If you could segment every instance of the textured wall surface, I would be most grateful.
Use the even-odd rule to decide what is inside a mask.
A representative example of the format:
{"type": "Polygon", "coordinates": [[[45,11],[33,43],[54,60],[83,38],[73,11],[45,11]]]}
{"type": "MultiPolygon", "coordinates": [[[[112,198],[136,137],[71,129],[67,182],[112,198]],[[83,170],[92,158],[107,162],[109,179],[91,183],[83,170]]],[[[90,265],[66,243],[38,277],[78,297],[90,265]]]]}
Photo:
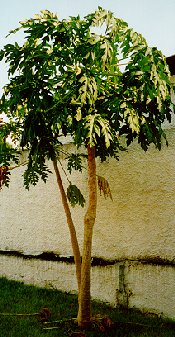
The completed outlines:
{"type": "MultiPolygon", "coordinates": [[[[60,262],[35,260],[36,259],[23,259],[18,257],[0,256],[0,276],[5,276],[10,279],[26,282],[24,283],[29,284],[33,284],[42,287],[52,288],[73,293],[77,293],[77,285],[76,281],[75,268],[74,264],[60,262]]],[[[92,280],[91,289],[91,294],[93,298],[109,303],[114,306],[116,305],[116,287],[118,287],[118,274],[117,270],[115,266],[106,266],[104,267],[93,267],[91,276],[92,280]]]]}
{"type": "Polygon", "coordinates": [[[128,276],[127,282],[128,286],[129,300],[129,307],[141,308],[144,311],[155,313],[168,317],[175,319],[175,282],[174,284],[175,276],[175,266],[148,265],[144,265],[140,263],[133,263],[128,266],[127,274],[128,276]]]}
{"type": "MultiPolygon", "coordinates": [[[[98,192],[98,204],[97,217],[94,231],[92,256],[109,260],[116,260],[125,261],[124,265],[120,264],[104,267],[92,267],[92,296],[115,304],[128,303],[129,306],[160,313],[175,319],[175,286],[174,282],[175,274],[175,162],[175,129],[167,129],[168,149],[164,144],[160,152],[151,146],[145,154],[135,142],[126,152],[121,152],[119,162],[112,160],[102,164],[98,162],[97,169],[97,174],[105,177],[109,181],[114,201],[104,199],[98,192]],[[147,261],[146,265],[138,262],[142,260],[147,261]],[[157,261],[157,265],[148,263],[157,261]],[[132,261],[128,265],[127,260],[132,261]],[[160,265],[163,260],[164,266],[160,265]]],[[[31,186],[30,191],[24,190],[22,175],[25,167],[20,167],[12,171],[11,181],[9,189],[3,188],[0,194],[0,251],[10,251],[15,250],[31,255],[52,251],[61,256],[72,256],[69,233],[54,174],[50,175],[46,184],[40,181],[36,187],[31,186]]],[[[55,262],[28,260],[4,256],[0,256],[0,275],[5,275],[9,277],[44,286],[52,286],[64,290],[76,291],[76,285],[73,265],[59,264],[55,262]]],[[[83,237],[83,216],[86,210],[76,206],[72,212],[81,248],[83,237]]],[[[87,196],[87,173],[85,169],[83,175],[75,173],[71,176],[72,183],[76,183],[82,190],[83,194],[87,196]]],[[[72,150],[72,145],[65,145],[65,150],[72,150]]],[[[66,186],[68,184],[63,172],[63,179],[66,186]]],[[[65,165],[64,159],[61,164],[65,165]]]]}
{"type": "MultiPolygon", "coordinates": [[[[126,307],[139,309],[144,312],[148,312],[175,319],[175,286],[174,282],[175,276],[175,267],[169,266],[158,266],[131,261],[127,261],[108,266],[100,266],[92,267],[91,276],[91,292],[92,298],[109,303],[113,306],[121,305],[126,307]]],[[[74,265],[66,263],[49,261],[44,261],[32,259],[25,259],[17,257],[0,256],[0,275],[8,277],[10,279],[22,281],[28,284],[32,284],[43,287],[52,288],[75,293],[77,289],[74,265]]]]}
{"type": "MultiPolygon", "coordinates": [[[[160,152],[152,147],[145,153],[135,143],[125,152],[120,153],[120,158],[119,162],[112,160],[108,163],[98,164],[97,173],[108,180],[112,191],[113,201],[105,200],[103,196],[98,195],[98,204],[97,217],[94,232],[92,256],[109,259],[158,257],[171,260],[175,259],[175,139],[175,129],[167,130],[167,137],[169,141],[169,147],[164,146],[160,152]]],[[[33,254],[44,251],[52,251],[62,255],[72,255],[72,250],[70,246],[70,237],[54,174],[50,175],[46,185],[41,180],[36,187],[31,186],[30,191],[24,190],[22,174],[25,167],[21,167],[13,170],[9,189],[3,188],[0,194],[0,231],[1,235],[0,250],[16,250],[33,254]]],[[[86,210],[76,206],[72,211],[79,240],[82,246],[83,230],[83,216],[86,210]]],[[[87,191],[87,173],[85,169],[83,174],[75,174],[71,177],[72,183],[77,183],[85,195],[87,191]]],[[[65,184],[67,184],[66,178],[63,173],[65,184]]]]}

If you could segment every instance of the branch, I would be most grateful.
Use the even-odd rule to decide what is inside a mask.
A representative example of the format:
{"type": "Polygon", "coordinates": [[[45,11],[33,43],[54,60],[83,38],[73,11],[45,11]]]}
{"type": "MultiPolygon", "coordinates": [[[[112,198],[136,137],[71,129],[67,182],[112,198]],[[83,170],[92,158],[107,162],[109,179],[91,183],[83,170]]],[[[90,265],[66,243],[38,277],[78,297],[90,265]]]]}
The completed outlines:
{"type": "Polygon", "coordinates": [[[71,181],[70,181],[66,172],[65,169],[64,169],[62,164],[60,160],[58,160],[59,164],[60,164],[61,168],[65,175],[67,180],[69,183],[70,185],[71,183],[71,181]]]}
{"type": "Polygon", "coordinates": [[[27,165],[28,161],[26,161],[22,163],[13,167],[8,167],[8,169],[9,171],[19,167],[22,166],[23,166],[27,165]]]}
{"type": "Polygon", "coordinates": [[[51,314],[50,310],[46,307],[43,308],[39,311],[41,312],[35,313],[0,313],[0,316],[8,316],[25,317],[32,317],[34,316],[39,317],[40,320],[44,322],[45,322],[50,318],[51,314]]]}

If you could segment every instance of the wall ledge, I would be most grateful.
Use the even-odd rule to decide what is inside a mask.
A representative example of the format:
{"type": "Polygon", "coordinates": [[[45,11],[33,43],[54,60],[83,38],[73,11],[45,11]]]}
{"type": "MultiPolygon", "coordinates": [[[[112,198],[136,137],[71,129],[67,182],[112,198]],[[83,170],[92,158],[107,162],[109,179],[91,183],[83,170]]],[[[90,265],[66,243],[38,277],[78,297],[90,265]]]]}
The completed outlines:
{"type": "MultiPolygon", "coordinates": [[[[128,264],[132,263],[136,264],[139,263],[147,265],[170,266],[175,266],[175,258],[172,260],[162,258],[159,256],[148,256],[146,257],[140,257],[128,259],[129,258],[124,258],[112,260],[107,260],[102,258],[96,257],[92,257],[91,264],[93,266],[109,266],[114,265],[118,263],[123,263],[121,264],[128,263],[128,264]]],[[[14,250],[0,250],[0,255],[9,256],[13,256],[25,259],[35,259],[40,260],[51,261],[62,262],[70,264],[74,264],[74,257],[72,256],[67,256],[59,255],[53,252],[48,252],[30,253],[26,253],[14,250]]]]}

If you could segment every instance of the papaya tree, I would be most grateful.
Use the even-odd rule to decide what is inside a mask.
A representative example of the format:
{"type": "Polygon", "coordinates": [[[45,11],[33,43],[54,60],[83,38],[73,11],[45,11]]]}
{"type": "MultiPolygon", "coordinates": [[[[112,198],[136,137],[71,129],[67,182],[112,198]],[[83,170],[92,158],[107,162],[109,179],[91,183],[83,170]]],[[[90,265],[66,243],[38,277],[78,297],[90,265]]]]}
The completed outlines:
{"type": "Polygon", "coordinates": [[[1,126],[1,167],[10,167],[10,160],[18,160],[18,154],[14,152],[28,149],[28,162],[24,175],[24,184],[27,189],[30,184],[36,185],[40,177],[45,183],[50,172],[47,164],[48,160],[52,161],[70,231],[73,253],[75,262],[78,288],[78,298],[79,308],[77,317],[79,326],[86,327],[90,322],[91,317],[90,304],[90,273],[93,230],[96,218],[97,198],[97,178],[101,190],[107,195],[111,196],[109,187],[106,180],[99,177],[96,171],[96,157],[100,158],[102,162],[111,157],[118,159],[119,152],[123,149],[119,140],[125,138],[127,148],[135,138],[145,152],[152,142],[160,151],[162,137],[167,138],[161,126],[166,118],[170,123],[172,110],[170,73],[164,56],[155,48],[150,48],[143,37],[129,28],[127,23],[120,19],[114,17],[114,14],[99,7],[95,12],[83,18],[79,16],[61,20],[54,14],[46,10],[42,11],[37,15],[20,23],[19,27],[9,33],[14,34],[20,30],[24,32],[25,40],[23,44],[6,44],[0,52],[0,59],[7,63],[9,82],[5,85],[0,104],[2,110],[9,118],[9,122],[1,126]],[[79,247],[74,224],[72,218],[69,203],[84,205],[84,198],[77,186],[70,184],[66,193],[62,182],[59,163],[59,155],[62,150],[62,137],[71,136],[76,151],[68,158],[68,169],[82,170],[81,159],[81,154],[77,154],[77,149],[83,146],[88,168],[88,198],[84,221],[84,240],[82,252],[79,247]],[[6,145],[6,140],[9,133],[16,142],[18,146],[9,149],[6,145]]]}

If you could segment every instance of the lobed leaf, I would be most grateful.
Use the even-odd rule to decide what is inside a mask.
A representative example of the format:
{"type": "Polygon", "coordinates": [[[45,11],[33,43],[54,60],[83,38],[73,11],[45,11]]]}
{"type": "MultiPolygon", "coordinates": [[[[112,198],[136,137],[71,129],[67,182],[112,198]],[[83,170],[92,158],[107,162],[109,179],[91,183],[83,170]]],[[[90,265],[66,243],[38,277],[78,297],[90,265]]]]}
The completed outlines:
{"type": "Polygon", "coordinates": [[[75,207],[77,204],[81,206],[82,207],[84,207],[85,203],[85,200],[81,192],[76,185],[74,185],[70,184],[67,189],[67,197],[72,207],[75,207]]]}

